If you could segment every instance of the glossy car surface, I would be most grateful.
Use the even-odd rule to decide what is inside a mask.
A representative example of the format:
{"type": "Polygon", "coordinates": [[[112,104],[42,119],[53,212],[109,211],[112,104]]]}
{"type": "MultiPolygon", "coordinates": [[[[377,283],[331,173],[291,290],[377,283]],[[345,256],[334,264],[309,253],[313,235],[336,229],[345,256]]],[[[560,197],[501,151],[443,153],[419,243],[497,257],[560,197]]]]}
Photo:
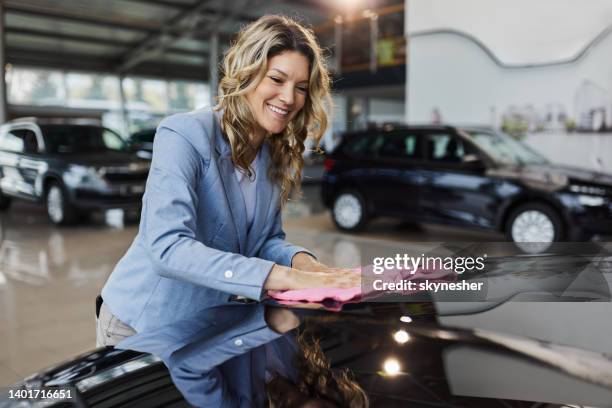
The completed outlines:
{"type": "Polygon", "coordinates": [[[97,124],[85,124],[71,121],[60,123],[37,120],[19,120],[3,125],[0,129],[0,208],[7,209],[11,199],[16,198],[39,202],[46,205],[50,220],[58,225],[75,221],[79,216],[94,210],[113,208],[137,210],[140,206],[149,167],[149,162],[126,150],[123,140],[116,133],[97,124]]]}
{"type": "Polygon", "coordinates": [[[462,129],[446,126],[402,127],[373,130],[345,135],[342,142],[327,158],[322,190],[323,203],[332,210],[333,219],[338,227],[345,230],[358,230],[373,216],[392,216],[414,221],[490,229],[505,232],[509,240],[517,242],[546,242],[589,239],[593,234],[607,234],[612,232],[612,175],[552,164],[523,144],[506,135],[489,130],[476,128],[462,129]]]}
{"type": "MultiPolygon", "coordinates": [[[[373,303],[350,305],[344,312],[336,313],[308,310],[297,312],[301,317],[303,330],[308,330],[320,341],[326,357],[336,369],[348,369],[366,392],[372,407],[528,407],[562,407],[566,403],[604,406],[612,400],[612,359],[604,354],[492,332],[444,327],[437,323],[433,307],[430,303],[373,303]],[[524,401],[533,399],[543,404],[524,401]]],[[[120,351],[109,347],[99,349],[32,376],[9,389],[31,389],[50,387],[75,390],[71,407],[175,407],[188,406],[173,383],[164,364],[154,356],[132,351],[120,351]]],[[[0,408],[16,407],[18,402],[5,396],[0,396],[0,408]]]]}

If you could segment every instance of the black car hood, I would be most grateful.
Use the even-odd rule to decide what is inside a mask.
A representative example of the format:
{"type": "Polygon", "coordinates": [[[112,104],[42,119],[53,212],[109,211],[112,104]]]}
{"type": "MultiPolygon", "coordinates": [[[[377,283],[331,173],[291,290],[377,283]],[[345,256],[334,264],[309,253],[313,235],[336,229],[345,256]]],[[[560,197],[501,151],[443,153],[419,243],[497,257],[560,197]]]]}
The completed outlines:
{"type": "Polygon", "coordinates": [[[512,166],[502,166],[488,171],[489,175],[508,179],[519,180],[532,187],[549,191],[555,191],[574,183],[579,184],[597,185],[604,187],[612,187],[612,175],[601,172],[569,166],[553,164],[536,164],[532,165],[512,166]]]}
{"type": "Polygon", "coordinates": [[[66,160],[71,163],[86,166],[102,167],[105,166],[125,166],[137,162],[147,162],[139,157],[134,153],[130,152],[108,151],[110,152],[98,153],[82,153],[65,155],[66,160]]]}
{"type": "Polygon", "coordinates": [[[553,173],[565,175],[571,181],[592,184],[599,184],[605,186],[612,186],[612,174],[605,173],[576,167],[552,164],[545,165],[537,165],[525,166],[528,171],[552,174],[553,173]]]}
{"type": "MultiPolygon", "coordinates": [[[[529,388],[527,384],[513,381],[517,377],[534,378],[528,382],[537,385],[554,386],[559,379],[564,381],[562,396],[570,392],[575,394],[569,399],[598,406],[612,397],[612,358],[606,354],[553,344],[548,342],[487,331],[455,328],[441,326],[430,313],[428,304],[373,303],[354,305],[342,314],[310,310],[297,311],[303,323],[303,328],[320,339],[322,348],[335,369],[349,369],[364,386],[371,399],[371,407],[406,406],[407,400],[416,406],[515,407],[533,406],[506,400],[534,398],[539,401],[555,402],[559,397],[554,389],[533,395],[521,395],[521,387],[529,388]],[[395,379],[380,374],[385,360],[394,357],[407,372],[395,379]],[[400,344],[392,339],[398,329],[404,330],[411,339],[405,344],[400,344]],[[408,313],[413,317],[412,323],[403,323],[399,318],[408,313]],[[480,382],[494,376],[489,387],[481,387],[480,382]],[[512,365],[512,371],[492,365],[501,363],[512,365]],[[488,353],[472,358],[474,351],[488,353]],[[505,387],[499,391],[492,388],[495,384],[505,387]],[[498,375],[510,377],[500,380],[498,375]]],[[[139,370],[155,371],[157,377],[169,377],[165,367],[158,358],[133,351],[122,351],[107,347],[77,357],[70,361],[32,376],[25,381],[29,388],[48,386],[76,386],[86,400],[106,383],[105,390],[127,384],[126,377],[138,375],[139,370]]]]}

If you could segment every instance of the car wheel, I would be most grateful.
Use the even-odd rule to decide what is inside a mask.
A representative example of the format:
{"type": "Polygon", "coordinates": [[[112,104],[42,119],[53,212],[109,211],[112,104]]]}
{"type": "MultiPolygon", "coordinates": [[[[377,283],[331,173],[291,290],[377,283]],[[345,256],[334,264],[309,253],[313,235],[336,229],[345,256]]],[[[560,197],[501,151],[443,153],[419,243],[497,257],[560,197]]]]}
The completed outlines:
{"type": "Polygon", "coordinates": [[[0,192],[0,211],[5,210],[9,208],[12,202],[12,199],[3,194],[1,190],[0,192]]]}
{"type": "Polygon", "coordinates": [[[547,205],[538,203],[528,203],[520,206],[513,210],[508,219],[506,230],[507,238],[522,249],[526,249],[524,244],[532,244],[537,245],[531,249],[537,252],[540,252],[546,249],[554,242],[561,241],[565,236],[564,226],[559,215],[554,209],[547,205]]]}
{"type": "Polygon", "coordinates": [[[66,193],[62,186],[57,182],[52,182],[48,187],[45,198],[47,213],[49,220],[56,225],[65,225],[73,223],[76,221],[78,214],[72,207],[70,204],[66,193]]]}
{"type": "Polygon", "coordinates": [[[334,222],[339,229],[347,231],[355,231],[360,230],[364,226],[367,219],[367,215],[365,201],[361,195],[357,191],[352,190],[348,191],[343,191],[335,197],[332,208],[332,217],[334,222]]]}

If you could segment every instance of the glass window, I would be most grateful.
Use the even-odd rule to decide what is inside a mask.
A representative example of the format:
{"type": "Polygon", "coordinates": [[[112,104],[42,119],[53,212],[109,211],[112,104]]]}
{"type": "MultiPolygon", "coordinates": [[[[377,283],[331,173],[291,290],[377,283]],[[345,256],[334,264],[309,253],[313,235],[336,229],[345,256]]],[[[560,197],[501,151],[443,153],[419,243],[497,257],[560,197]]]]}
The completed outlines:
{"type": "Polygon", "coordinates": [[[343,70],[355,70],[368,69],[370,63],[371,51],[371,32],[370,19],[365,19],[352,20],[345,23],[342,28],[342,37],[341,62],[343,70]]]}
{"type": "Polygon", "coordinates": [[[417,148],[418,140],[417,135],[412,135],[392,134],[390,135],[385,135],[381,138],[382,142],[377,152],[379,156],[393,158],[416,158],[419,156],[417,148]]]}
{"type": "Polygon", "coordinates": [[[96,108],[118,108],[120,101],[120,94],[119,81],[116,76],[88,74],[86,73],[67,73],[66,78],[67,91],[68,93],[67,98],[71,105],[96,108]]]}
{"type": "Polygon", "coordinates": [[[41,105],[64,105],[66,96],[64,90],[61,72],[44,70],[19,68],[11,70],[10,81],[7,85],[7,91],[9,103],[16,104],[41,105]]]}
{"type": "Polygon", "coordinates": [[[11,130],[6,133],[0,140],[0,148],[8,151],[17,152],[25,152],[25,141],[23,135],[24,134],[20,134],[19,130],[11,130]]]}
{"type": "Polygon", "coordinates": [[[12,132],[22,138],[23,142],[23,152],[32,154],[34,153],[38,153],[38,141],[36,135],[34,131],[30,129],[19,129],[12,132]]]}
{"type": "Polygon", "coordinates": [[[547,159],[524,144],[516,140],[512,137],[506,134],[499,132],[471,131],[465,131],[475,144],[487,153],[496,161],[500,163],[520,165],[525,164],[542,164],[547,163],[547,159]]]}
{"type": "Polygon", "coordinates": [[[133,110],[164,112],[168,111],[168,95],[167,82],[162,80],[137,78],[126,78],[124,81],[124,87],[128,104],[128,109],[133,110]]]}
{"type": "Polygon", "coordinates": [[[383,66],[406,64],[406,43],[404,31],[404,13],[403,11],[380,15],[378,19],[378,30],[377,51],[378,65],[383,66]]]}
{"type": "Polygon", "coordinates": [[[48,152],[61,154],[82,153],[97,153],[111,151],[124,150],[124,143],[118,134],[108,129],[98,126],[76,125],[44,125],[42,128],[48,152]]]}
{"type": "Polygon", "coordinates": [[[462,140],[449,134],[428,134],[427,151],[427,156],[428,160],[432,161],[448,163],[457,163],[461,162],[464,156],[469,153],[474,153],[469,147],[464,144],[462,140]]]}
{"type": "Polygon", "coordinates": [[[344,153],[350,155],[365,155],[369,153],[369,147],[372,143],[374,138],[371,136],[364,136],[350,137],[347,141],[343,150],[344,153]]]}

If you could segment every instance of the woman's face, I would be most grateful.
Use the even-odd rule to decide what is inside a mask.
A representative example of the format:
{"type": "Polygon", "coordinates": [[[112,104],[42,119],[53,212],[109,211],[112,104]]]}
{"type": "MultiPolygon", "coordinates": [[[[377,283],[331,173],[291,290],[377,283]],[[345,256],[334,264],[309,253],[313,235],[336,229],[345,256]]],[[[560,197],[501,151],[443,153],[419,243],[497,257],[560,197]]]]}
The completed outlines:
{"type": "Polygon", "coordinates": [[[268,60],[267,70],[264,77],[255,89],[246,94],[246,98],[258,125],[258,136],[262,136],[266,133],[275,134],[282,132],[287,125],[303,107],[307,96],[309,76],[309,66],[308,59],[300,53],[295,51],[286,51],[268,60]]]}

